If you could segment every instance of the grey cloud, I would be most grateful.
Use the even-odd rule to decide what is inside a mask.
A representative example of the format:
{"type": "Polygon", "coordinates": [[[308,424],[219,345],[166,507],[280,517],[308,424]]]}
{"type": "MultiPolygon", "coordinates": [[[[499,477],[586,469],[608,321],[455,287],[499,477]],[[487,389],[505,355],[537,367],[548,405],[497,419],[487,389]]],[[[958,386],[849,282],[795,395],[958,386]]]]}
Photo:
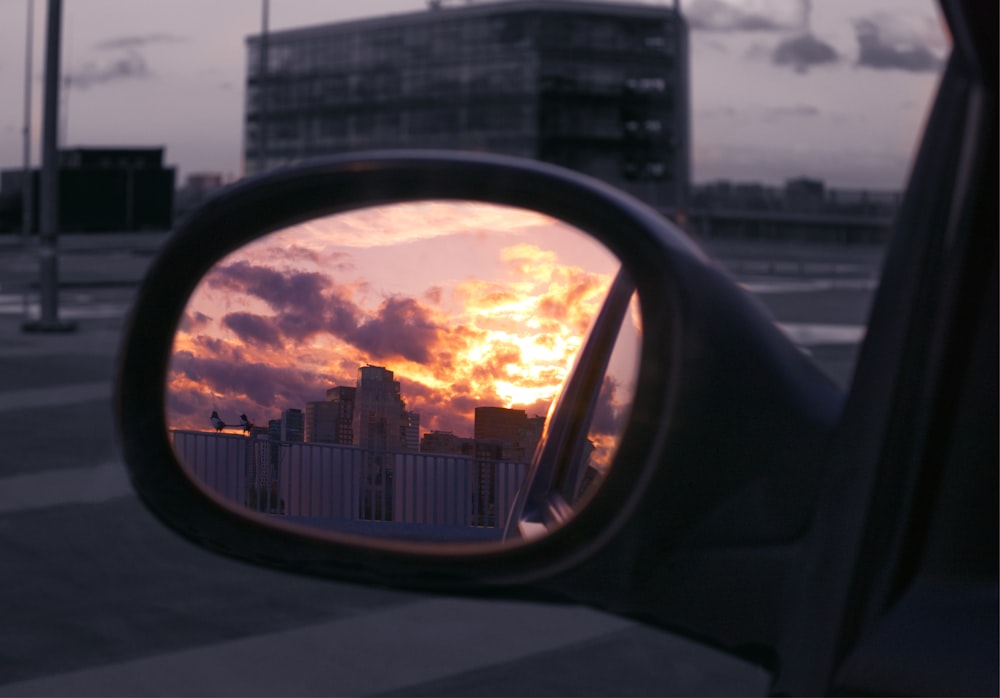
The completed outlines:
{"type": "Polygon", "coordinates": [[[739,4],[724,0],[694,0],[685,12],[690,28],[694,30],[723,32],[736,31],[782,31],[807,27],[810,13],[810,0],[758,0],[754,2],[739,4]]]}
{"type": "MultiPolygon", "coordinates": [[[[180,352],[173,357],[171,371],[173,375],[182,374],[217,393],[229,395],[245,395],[250,402],[260,408],[298,406],[310,399],[316,399],[316,395],[328,381],[324,376],[288,367],[276,367],[265,364],[211,357],[207,358],[197,357],[189,352],[180,352]]],[[[194,399],[205,399],[188,396],[189,400],[179,400],[174,404],[173,397],[177,391],[168,391],[168,407],[189,414],[194,407],[189,402],[194,399]]],[[[210,403],[196,408],[208,415],[211,409],[210,403]]],[[[229,416],[223,412],[224,419],[229,416]]]]}
{"type": "Polygon", "coordinates": [[[398,356],[420,363],[429,363],[433,348],[440,336],[441,329],[431,321],[426,311],[414,298],[392,297],[385,300],[379,309],[378,314],[357,328],[349,340],[357,347],[378,357],[389,357],[398,356]]]}
{"type": "Polygon", "coordinates": [[[900,18],[882,13],[866,18],[858,19],[853,23],[859,46],[858,66],[876,69],[897,69],[915,72],[932,72],[939,69],[943,61],[931,48],[933,39],[900,18]]]}
{"type": "Polygon", "coordinates": [[[830,45],[811,34],[808,33],[784,40],[775,47],[771,59],[775,65],[784,66],[790,66],[798,72],[803,73],[816,66],[838,62],[840,57],[836,50],[830,45]]]}
{"type": "Polygon", "coordinates": [[[790,118],[810,118],[819,116],[821,114],[820,109],[812,105],[798,105],[787,107],[777,107],[766,110],[765,119],[770,120],[790,118]]]}
{"type": "Polygon", "coordinates": [[[208,281],[211,287],[245,292],[266,302],[272,309],[280,311],[291,308],[321,308],[324,302],[323,292],[331,285],[329,278],[316,272],[294,272],[284,273],[268,267],[254,265],[244,260],[227,266],[214,269],[208,281]]]}
{"type": "Polygon", "coordinates": [[[271,319],[245,312],[238,312],[228,314],[222,318],[223,325],[233,331],[246,343],[259,346],[268,346],[278,349],[283,347],[280,333],[271,319]]]}
{"type": "Polygon", "coordinates": [[[143,56],[136,51],[130,50],[123,55],[109,62],[99,64],[92,62],[86,63],[81,69],[67,73],[64,80],[67,86],[83,89],[88,89],[96,85],[125,80],[144,80],[150,78],[152,74],[143,56]]]}
{"type": "Polygon", "coordinates": [[[153,76],[146,59],[140,50],[152,44],[165,43],[182,43],[188,41],[183,37],[165,33],[152,33],[143,35],[128,35],[111,38],[95,44],[94,48],[100,51],[117,52],[117,56],[109,60],[89,61],[77,70],[67,71],[64,81],[67,86],[82,89],[86,89],[115,82],[147,80],[153,76]]]}
{"type": "Polygon", "coordinates": [[[171,34],[163,33],[152,33],[143,35],[126,35],[105,40],[95,44],[95,48],[104,50],[127,49],[134,49],[157,43],[187,43],[187,38],[171,34]]]}

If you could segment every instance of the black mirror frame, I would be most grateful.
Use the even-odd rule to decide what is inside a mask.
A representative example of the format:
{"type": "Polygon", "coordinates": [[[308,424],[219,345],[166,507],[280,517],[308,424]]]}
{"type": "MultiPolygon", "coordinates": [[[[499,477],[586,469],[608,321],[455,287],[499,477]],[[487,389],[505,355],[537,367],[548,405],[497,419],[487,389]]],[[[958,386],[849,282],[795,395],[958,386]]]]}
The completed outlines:
{"type": "Polygon", "coordinates": [[[125,460],[135,489],[150,509],[171,528],[209,548],[257,562],[330,577],[457,589],[478,582],[491,586],[522,583],[550,575],[585,558],[620,526],[655,469],[662,446],[662,425],[670,409],[681,321],[671,269],[681,264],[705,265],[701,252],[660,214],[601,182],[555,166],[508,157],[467,153],[422,151],[383,151],[325,158],[244,181],[216,197],[181,224],[149,271],[129,319],[121,351],[116,393],[117,423],[125,460]],[[500,545],[439,544],[419,545],[310,531],[240,513],[186,476],[168,441],[165,416],[165,380],[174,334],[190,295],[203,275],[222,257],[256,238],[307,219],[383,204],[430,199],[470,200],[532,209],[562,220],[593,236],[616,254],[635,281],[643,320],[640,376],[630,419],[610,474],[589,503],[569,524],[531,543],[500,545]]]}

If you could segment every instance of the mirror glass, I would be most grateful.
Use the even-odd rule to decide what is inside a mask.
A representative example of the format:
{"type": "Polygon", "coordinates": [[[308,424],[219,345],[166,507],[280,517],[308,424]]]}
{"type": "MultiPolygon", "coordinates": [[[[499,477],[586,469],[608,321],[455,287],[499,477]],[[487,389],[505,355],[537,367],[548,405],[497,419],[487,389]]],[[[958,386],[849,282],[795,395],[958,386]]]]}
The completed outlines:
{"type": "MultiPolygon", "coordinates": [[[[500,540],[518,492],[526,487],[532,460],[545,438],[551,407],[620,268],[618,260],[602,244],[567,224],[532,211],[473,202],[425,201],[374,207],[311,220],[262,237],[215,264],[192,295],[176,333],[168,376],[166,415],[174,449],[191,476],[247,514],[325,530],[395,539],[446,542],[500,540]]],[[[612,463],[634,393],[639,353],[640,317],[633,297],[587,415],[585,458],[573,465],[577,507],[597,487],[612,463]]]]}

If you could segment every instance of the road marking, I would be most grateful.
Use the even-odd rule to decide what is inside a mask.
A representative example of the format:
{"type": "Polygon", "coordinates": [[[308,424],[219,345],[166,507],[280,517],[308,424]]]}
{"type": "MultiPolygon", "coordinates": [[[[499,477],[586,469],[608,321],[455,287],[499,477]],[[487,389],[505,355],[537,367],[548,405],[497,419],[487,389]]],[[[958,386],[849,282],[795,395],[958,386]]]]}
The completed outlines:
{"type": "Polygon", "coordinates": [[[50,387],[0,392],[0,412],[7,411],[78,404],[91,401],[110,399],[112,394],[112,390],[110,382],[106,380],[99,382],[74,384],[50,387]]]}
{"type": "Polygon", "coordinates": [[[47,695],[102,696],[170,695],[175,696],[373,695],[380,694],[573,645],[633,627],[634,622],[581,607],[505,602],[486,602],[457,599],[434,599],[298,629],[277,632],[59,675],[0,686],[0,695],[35,696],[47,695]]]}
{"type": "Polygon", "coordinates": [[[768,294],[785,294],[814,293],[841,290],[860,291],[872,291],[878,288],[879,280],[874,278],[847,278],[839,279],[819,278],[815,279],[745,279],[740,281],[739,285],[749,292],[757,295],[768,294]]]}
{"type": "MultiPolygon", "coordinates": [[[[62,304],[59,309],[59,317],[67,319],[112,319],[124,317],[128,312],[131,306],[126,303],[95,303],[77,306],[66,304],[62,304]]],[[[40,315],[40,304],[32,300],[26,304],[19,302],[0,302],[0,315],[20,315],[36,320],[40,315]]]]}
{"type": "Polygon", "coordinates": [[[789,338],[796,345],[805,347],[823,345],[857,344],[863,340],[866,330],[866,326],[851,324],[793,323],[784,323],[780,322],[776,324],[789,338]]]}
{"type": "Polygon", "coordinates": [[[122,463],[109,463],[100,466],[53,470],[7,477],[0,479],[0,515],[47,508],[68,504],[89,504],[106,502],[117,498],[134,494],[122,463]]]}

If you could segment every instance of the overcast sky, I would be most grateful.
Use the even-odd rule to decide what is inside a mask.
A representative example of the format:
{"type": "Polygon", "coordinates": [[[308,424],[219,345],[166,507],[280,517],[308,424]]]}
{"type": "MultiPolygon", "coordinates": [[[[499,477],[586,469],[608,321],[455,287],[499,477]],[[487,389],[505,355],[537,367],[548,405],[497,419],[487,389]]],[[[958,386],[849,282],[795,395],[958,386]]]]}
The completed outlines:
{"type": "MultiPolygon", "coordinates": [[[[691,28],[693,175],[697,182],[723,178],[777,183],[794,176],[820,177],[836,187],[901,188],[949,46],[934,0],[682,0],[691,28]]],[[[261,12],[259,0],[64,0],[63,66],[73,85],[64,91],[62,140],[64,146],[165,145],[167,162],[178,168],[178,184],[191,172],[218,171],[237,177],[241,170],[243,99],[246,65],[245,37],[260,30],[261,12]]],[[[0,168],[21,167],[27,0],[1,0],[0,11],[0,168]]],[[[321,0],[270,0],[272,30],[354,18],[425,10],[425,0],[368,0],[363,4],[321,0]]],[[[35,0],[33,157],[38,162],[45,0],[35,0]]]]}

